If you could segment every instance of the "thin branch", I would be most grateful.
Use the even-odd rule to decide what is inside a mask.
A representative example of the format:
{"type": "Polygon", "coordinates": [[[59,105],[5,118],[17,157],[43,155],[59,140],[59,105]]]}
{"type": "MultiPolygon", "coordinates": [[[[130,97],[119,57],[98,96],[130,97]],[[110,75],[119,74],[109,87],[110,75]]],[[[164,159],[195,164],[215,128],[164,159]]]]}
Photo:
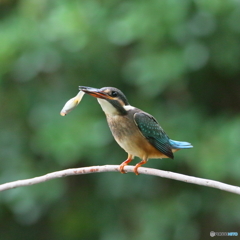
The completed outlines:
{"type": "MultiPolygon", "coordinates": [[[[78,175],[94,173],[107,172],[119,172],[119,165],[107,165],[103,166],[95,166],[79,168],[70,169],[49,173],[45,175],[29,179],[15,181],[3,184],[0,185],[0,191],[2,191],[23,186],[27,186],[36,184],[51,180],[51,179],[60,178],[73,175],[78,175]]],[[[141,167],[137,170],[141,174],[151,175],[166,178],[172,179],[188,183],[190,183],[210,187],[219,189],[225,191],[231,192],[240,195],[240,187],[227,184],[217,181],[199,178],[172,172],[155,169],[149,168],[141,167]]],[[[133,172],[134,166],[125,166],[124,169],[127,172],[133,172]]]]}

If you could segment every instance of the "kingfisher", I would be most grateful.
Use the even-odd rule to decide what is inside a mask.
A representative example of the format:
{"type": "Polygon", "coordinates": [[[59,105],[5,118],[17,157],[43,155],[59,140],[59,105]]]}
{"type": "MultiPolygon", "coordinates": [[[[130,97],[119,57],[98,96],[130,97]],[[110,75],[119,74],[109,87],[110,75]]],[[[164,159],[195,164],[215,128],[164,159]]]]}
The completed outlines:
{"type": "Polygon", "coordinates": [[[176,141],[169,138],[157,121],[153,116],[135,107],[131,106],[122,91],[114,87],[104,87],[99,89],[85,86],[79,86],[79,90],[80,90],[96,98],[105,114],[107,119],[108,124],[113,136],[118,144],[127,152],[128,156],[124,162],[120,164],[120,173],[126,173],[123,168],[132,161],[135,156],[140,158],[142,160],[134,166],[134,171],[137,176],[138,174],[138,168],[147,162],[151,158],[169,158],[173,159],[174,157],[173,153],[181,149],[185,149],[194,147],[190,143],[181,141],[176,141]]]}

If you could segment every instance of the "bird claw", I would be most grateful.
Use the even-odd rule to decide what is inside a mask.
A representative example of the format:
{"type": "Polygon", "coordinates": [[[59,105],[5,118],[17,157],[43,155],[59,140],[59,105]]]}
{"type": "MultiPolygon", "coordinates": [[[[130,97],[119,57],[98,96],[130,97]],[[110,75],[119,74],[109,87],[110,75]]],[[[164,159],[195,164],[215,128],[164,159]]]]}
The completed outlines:
{"type": "Polygon", "coordinates": [[[123,174],[127,173],[128,172],[124,171],[124,167],[129,164],[132,160],[132,155],[128,155],[127,161],[126,159],[121,165],[120,163],[120,167],[118,168],[120,168],[120,172],[123,174]]]}
{"type": "Polygon", "coordinates": [[[134,170],[133,170],[136,175],[139,175],[138,168],[142,166],[144,164],[148,162],[146,161],[148,160],[144,159],[142,161],[135,165],[134,170]]]}
{"type": "MultiPolygon", "coordinates": [[[[119,166],[120,172],[124,174],[127,173],[124,169],[125,166],[132,161],[132,156],[130,155],[127,160],[126,160],[119,166]]],[[[142,161],[135,165],[134,170],[133,168],[133,172],[137,175],[139,175],[138,168],[147,162],[146,158],[145,160],[144,158],[142,161]]]]}
{"type": "MultiPolygon", "coordinates": [[[[127,164],[126,163],[122,163],[119,168],[120,168],[120,172],[123,174],[124,174],[128,173],[124,170],[124,168],[127,164]]],[[[138,167],[140,167],[136,165],[134,168],[134,170],[133,170],[136,175],[139,175],[138,171],[138,167]]]]}
{"type": "Polygon", "coordinates": [[[122,163],[119,168],[120,168],[120,173],[124,174],[128,173],[124,170],[124,168],[127,164],[122,163]]]}
{"type": "Polygon", "coordinates": [[[138,171],[138,167],[140,167],[136,165],[134,168],[134,170],[133,170],[136,175],[139,175],[138,171]]]}

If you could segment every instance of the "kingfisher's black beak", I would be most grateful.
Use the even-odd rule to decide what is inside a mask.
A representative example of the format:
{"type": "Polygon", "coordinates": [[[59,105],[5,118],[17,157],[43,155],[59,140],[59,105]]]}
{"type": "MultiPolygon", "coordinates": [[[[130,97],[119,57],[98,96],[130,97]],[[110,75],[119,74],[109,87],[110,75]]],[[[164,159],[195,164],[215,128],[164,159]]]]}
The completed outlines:
{"type": "Polygon", "coordinates": [[[112,99],[109,95],[99,89],[90,87],[83,86],[79,86],[79,90],[80,90],[92,96],[97,98],[108,99],[112,99]]]}

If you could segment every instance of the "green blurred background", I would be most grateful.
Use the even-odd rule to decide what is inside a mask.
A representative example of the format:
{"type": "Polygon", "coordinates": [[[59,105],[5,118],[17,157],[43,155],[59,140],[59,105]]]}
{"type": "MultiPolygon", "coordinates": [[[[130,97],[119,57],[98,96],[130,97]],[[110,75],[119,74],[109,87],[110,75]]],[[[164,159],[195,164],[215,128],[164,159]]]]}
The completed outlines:
{"type": "MultiPolygon", "coordinates": [[[[77,94],[79,85],[95,87],[112,86],[120,88],[126,95],[131,104],[144,110],[156,117],[171,139],[191,142],[195,148],[177,152],[174,160],[150,160],[146,166],[194,176],[216,180],[235,185],[240,185],[240,43],[240,1],[234,0],[147,0],[124,1],[116,0],[43,0],[39,1],[25,0],[0,0],[0,102],[1,106],[0,125],[0,183],[32,177],[68,168],[121,163],[128,156],[114,140],[107,125],[104,114],[94,98],[86,95],[80,105],[65,118],[58,115],[66,101],[77,94]]],[[[32,186],[19,188],[0,193],[0,228],[1,240],[83,239],[90,240],[150,240],[208,239],[210,231],[240,231],[240,200],[238,195],[209,188],[151,176],[114,173],[103,173],[63,178],[32,186]]]]}

